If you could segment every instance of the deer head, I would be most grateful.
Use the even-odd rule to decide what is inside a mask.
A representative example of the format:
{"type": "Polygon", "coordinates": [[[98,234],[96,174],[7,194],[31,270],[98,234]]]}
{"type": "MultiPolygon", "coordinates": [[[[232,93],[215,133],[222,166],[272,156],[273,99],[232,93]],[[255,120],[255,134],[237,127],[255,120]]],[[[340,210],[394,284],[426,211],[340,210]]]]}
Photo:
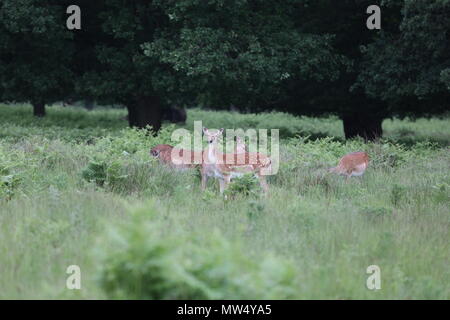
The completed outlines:
{"type": "Polygon", "coordinates": [[[217,142],[220,137],[222,136],[224,129],[222,128],[219,130],[211,130],[207,128],[204,127],[203,130],[204,136],[206,137],[208,144],[212,144],[217,142]]]}
{"type": "Polygon", "coordinates": [[[161,144],[156,146],[151,149],[150,154],[154,157],[159,157],[160,153],[165,150],[171,150],[173,147],[169,145],[161,144]]]}

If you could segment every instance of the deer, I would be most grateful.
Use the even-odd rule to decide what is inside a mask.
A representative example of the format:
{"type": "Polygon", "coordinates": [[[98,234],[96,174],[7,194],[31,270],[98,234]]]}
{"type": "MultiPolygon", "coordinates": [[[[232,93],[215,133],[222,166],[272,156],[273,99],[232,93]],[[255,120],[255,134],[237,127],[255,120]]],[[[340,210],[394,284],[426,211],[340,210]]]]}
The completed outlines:
{"type": "MultiPolygon", "coordinates": [[[[158,144],[149,151],[152,156],[157,158],[163,163],[169,164],[172,163],[172,157],[170,156],[174,148],[172,145],[166,144],[158,144]]],[[[239,154],[247,152],[246,151],[247,147],[246,145],[238,135],[236,138],[235,153],[239,154]]],[[[189,152],[188,150],[184,151],[184,149],[180,149],[181,155],[182,157],[184,154],[184,152],[189,152]]]]}
{"type": "Polygon", "coordinates": [[[352,176],[362,176],[368,166],[370,158],[366,152],[353,152],[343,156],[340,160],[337,166],[329,169],[329,172],[335,173],[346,176],[348,180],[352,176]]]}
{"type": "Polygon", "coordinates": [[[258,152],[250,153],[246,151],[240,153],[224,154],[218,150],[218,141],[223,133],[224,129],[216,130],[210,130],[207,128],[203,128],[203,133],[208,143],[208,147],[203,152],[203,160],[201,166],[202,180],[201,189],[205,190],[208,177],[213,177],[219,179],[220,189],[222,195],[233,177],[238,177],[248,173],[253,173],[257,178],[265,194],[268,194],[268,185],[264,176],[270,173],[272,163],[270,158],[258,152]]]}
{"type": "Polygon", "coordinates": [[[189,150],[181,149],[172,146],[167,144],[159,144],[150,150],[151,155],[159,159],[160,162],[169,166],[172,168],[183,171],[189,169],[197,168],[201,164],[196,164],[194,160],[197,156],[197,159],[202,159],[202,152],[197,152],[189,150]]]}
{"type": "Polygon", "coordinates": [[[158,144],[150,150],[150,153],[152,156],[157,158],[163,162],[164,162],[164,159],[159,157],[167,152],[165,151],[172,150],[173,148],[173,146],[166,144],[158,144]]]}
{"type": "Polygon", "coordinates": [[[239,136],[236,136],[236,140],[235,153],[237,154],[241,154],[246,152],[247,151],[247,147],[246,145],[239,136]]]}

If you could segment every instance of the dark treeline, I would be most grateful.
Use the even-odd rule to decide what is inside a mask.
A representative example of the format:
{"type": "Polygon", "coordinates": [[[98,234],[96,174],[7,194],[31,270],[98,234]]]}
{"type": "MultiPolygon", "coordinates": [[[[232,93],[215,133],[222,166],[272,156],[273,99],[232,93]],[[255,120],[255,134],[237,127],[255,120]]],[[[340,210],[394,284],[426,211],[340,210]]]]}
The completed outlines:
{"type": "Polygon", "coordinates": [[[356,0],[286,0],[274,1],[252,0],[152,0],[0,0],[0,101],[32,103],[35,116],[45,116],[45,104],[66,99],[82,99],[107,104],[123,104],[128,108],[130,126],[143,127],[150,124],[157,132],[169,106],[214,106],[252,112],[279,110],[298,115],[316,115],[337,114],[343,121],[345,134],[348,139],[357,135],[370,139],[380,136],[382,119],[394,116],[428,116],[445,112],[448,107],[450,84],[450,0],[409,1],[386,0],[381,3],[381,30],[368,30],[366,8],[374,1],[356,0]],[[74,3],[81,8],[81,30],[68,31],[66,8],[74,3]]]}

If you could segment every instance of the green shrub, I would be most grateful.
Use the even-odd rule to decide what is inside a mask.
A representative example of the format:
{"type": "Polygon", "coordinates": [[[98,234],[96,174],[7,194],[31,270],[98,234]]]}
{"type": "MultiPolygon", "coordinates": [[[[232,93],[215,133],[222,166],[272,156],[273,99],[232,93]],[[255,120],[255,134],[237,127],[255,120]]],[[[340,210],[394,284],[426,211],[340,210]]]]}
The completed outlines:
{"type": "Polygon", "coordinates": [[[159,212],[155,210],[153,204],[132,212],[132,222],[112,230],[104,241],[109,243],[109,250],[105,253],[102,248],[99,249],[101,268],[99,272],[99,283],[109,298],[154,299],[279,299],[295,297],[296,291],[295,273],[290,263],[270,255],[255,259],[248,257],[238,245],[230,243],[217,230],[208,234],[192,233],[188,235],[172,230],[171,234],[164,234],[158,219],[159,212]]]}
{"type": "Polygon", "coordinates": [[[224,193],[231,198],[234,198],[239,195],[246,196],[259,196],[262,190],[261,191],[260,185],[257,179],[254,174],[245,174],[240,177],[234,178],[230,183],[224,193]]]}
{"type": "Polygon", "coordinates": [[[22,179],[20,173],[15,170],[21,162],[18,158],[15,164],[11,158],[7,156],[6,151],[0,146],[0,199],[5,199],[10,200],[13,196],[22,179]]]}
{"type": "Polygon", "coordinates": [[[103,186],[105,182],[107,177],[107,173],[106,172],[108,167],[105,161],[96,161],[98,162],[91,161],[87,166],[82,172],[82,176],[86,181],[90,182],[94,182],[99,186],[103,186]]]}
{"type": "Polygon", "coordinates": [[[391,189],[390,199],[392,204],[396,207],[397,207],[405,196],[406,192],[406,188],[405,187],[398,184],[394,184],[391,189]]]}
{"type": "Polygon", "coordinates": [[[0,199],[5,198],[5,199],[10,200],[14,194],[16,189],[19,184],[21,180],[19,176],[14,174],[10,174],[6,175],[0,174],[0,199]]]}
{"type": "Polygon", "coordinates": [[[162,165],[147,156],[149,158],[145,160],[127,157],[123,158],[118,157],[108,160],[93,160],[88,163],[81,173],[84,180],[88,182],[94,182],[98,187],[103,187],[107,190],[122,194],[130,194],[137,193],[143,195],[150,195],[169,196],[173,195],[176,190],[183,189],[191,189],[197,182],[197,173],[193,170],[182,172],[174,170],[164,165],[162,165]]]}

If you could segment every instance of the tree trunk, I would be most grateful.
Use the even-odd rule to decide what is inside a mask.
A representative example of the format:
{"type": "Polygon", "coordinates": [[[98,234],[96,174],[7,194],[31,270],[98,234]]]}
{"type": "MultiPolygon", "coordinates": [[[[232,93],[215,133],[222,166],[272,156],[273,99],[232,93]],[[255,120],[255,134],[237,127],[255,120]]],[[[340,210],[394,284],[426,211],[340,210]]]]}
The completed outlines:
{"type": "Polygon", "coordinates": [[[85,100],[84,102],[84,106],[87,110],[91,111],[89,110],[93,110],[94,106],[94,101],[91,99],[89,98],[85,100]]]}
{"type": "Polygon", "coordinates": [[[155,134],[160,130],[162,122],[163,114],[163,109],[159,98],[155,96],[144,96],[137,99],[136,103],[131,102],[127,106],[129,114],[129,123],[131,127],[146,128],[147,125],[151,126],[154,134],[155,134]]]}
{"type": "Polygon", "coordinates": [[[163,120],[165,120],[169,121],[173,123],[185,123],[187,118],[187,114],[185,109],[181,107],[170,106],[163,109],[163,120]]]}
{"type": "Polygon", "coordinates": [[[128,113],[127,119],[130,127],[137,127],[138,125],[138,117],[135,103],[131,102],[130,101],[127,105],[128,113]]]}
{"type": "Polygon", "coordinates": [[[378,139],[382,136],[382,125],[383,117],[375,116],[371,114],[358,114],[348,114],[343,116],[343,121],[345,137],[346,139],[350,139],[359,136],[366,140],[371,141],[378,139]]]}
{"type": "Polygon", "coordinates": [[[43,102],[34,102],[32,103],[33,107],[33,112],[34,116],[39,117],[44,117],[46,114],[45,103],[43,102]]]}

